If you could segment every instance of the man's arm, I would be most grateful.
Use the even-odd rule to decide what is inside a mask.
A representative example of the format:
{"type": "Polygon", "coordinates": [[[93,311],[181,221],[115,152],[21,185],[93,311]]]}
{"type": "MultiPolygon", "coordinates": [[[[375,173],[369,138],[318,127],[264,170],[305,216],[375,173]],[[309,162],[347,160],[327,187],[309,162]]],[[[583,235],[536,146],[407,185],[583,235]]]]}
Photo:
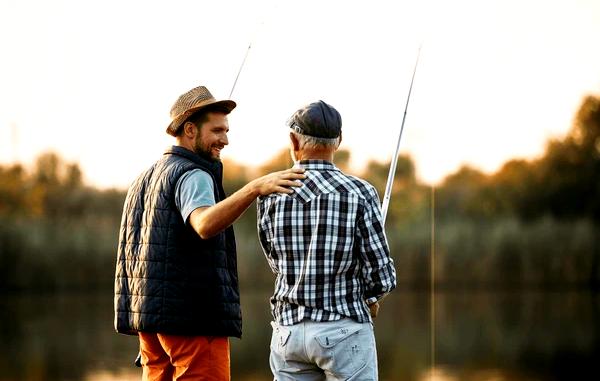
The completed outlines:
{"type": "Polygon", "coordinates": [[[382,217],[376,192],[374,189],[374,193],[371,197],[365,204],[365,210],[361,219],[359,219],[358,230],[360,235],[361,245],[361,256],[363,264],[362,275],[365,285],[365,300],[371,311],[371,315],[376,315],[379,308],[378,301],[391,291],[396,287],[396,273],[394,267],[394,262],[390,256],[389,249],[385,235],[382,217]]]}
{"type": "Polygon", "coordinates": [[[189,223],[202,239],[207,239],[219,233],[234,223],[257,197],[262,195],[266,195],[277,192],[282,193],[293,193],[292,187],[300,186],[302,184],[297,181],[306,177],[303,173],[305,169],[299,168],[291,168],[286,170],[272,173],[253,180],[227,198],[210,207],[199,207],[192,212],[189,217],[189,223]]]}

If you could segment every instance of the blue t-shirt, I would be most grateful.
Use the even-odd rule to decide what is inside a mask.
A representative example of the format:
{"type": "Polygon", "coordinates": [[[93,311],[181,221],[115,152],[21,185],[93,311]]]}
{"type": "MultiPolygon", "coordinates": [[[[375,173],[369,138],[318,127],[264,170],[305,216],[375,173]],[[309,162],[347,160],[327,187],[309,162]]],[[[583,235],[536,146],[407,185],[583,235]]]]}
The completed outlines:
{"type": "Polygon", "coordinates": [[[190,214],[197,208],[211,206],[215,204],[214,191],[214,187],[212,177],[206,172],[200,169],[194,169],[183,174],[179,179],[176,185],[175,192],[175,202],[176,206],[180,212],[186,224],[190,214]]]}

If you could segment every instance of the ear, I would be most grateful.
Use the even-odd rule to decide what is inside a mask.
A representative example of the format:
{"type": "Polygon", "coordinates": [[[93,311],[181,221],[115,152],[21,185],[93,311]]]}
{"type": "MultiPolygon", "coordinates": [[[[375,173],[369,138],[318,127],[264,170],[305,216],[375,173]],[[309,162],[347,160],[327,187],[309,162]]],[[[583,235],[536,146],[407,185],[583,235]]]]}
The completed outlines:
{"type": "Polygon", "coordinates": [[[340,145],[342,141],[342,132],[340,132],[339,138],[337,146],[339,148],[340,145]]]}
{"type": "Polygon", "coordinates": [[[290,139],[292,144],[293,150],[297,152],[298,151],[300,150],[300,144],[297,138],[294,134],[290,132],[290,139]]]}
{"type": "Polygon", "coordinates": [[[197,129],[196,125],[189,121],[185,123],[183,127],[184,131],[183,131],[185,136],[189,138],[194,138],[196,133],[197,129]]]}

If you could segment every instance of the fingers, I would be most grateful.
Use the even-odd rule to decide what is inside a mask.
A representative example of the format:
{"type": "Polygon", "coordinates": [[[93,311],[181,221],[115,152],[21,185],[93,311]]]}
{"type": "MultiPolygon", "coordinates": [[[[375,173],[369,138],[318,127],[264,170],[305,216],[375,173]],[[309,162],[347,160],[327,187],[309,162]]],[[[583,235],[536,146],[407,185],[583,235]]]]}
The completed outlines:
{"type": "Polygon", "coordinates": [[[307,178],[307,176],[303,174],[288,174],[284,176],[283,175],[282,179],[291,180],[302,180],[306,178],[307,178]]]}
{"type": "Polygon", "coordinates": [[[302,182],[298,181],[293,181],[289,180],[284,183],[286,184],[280,184],[282,185],[294,187],[298,187],[302,186],[302,182]]]}
{"type": "Polygon", "coordinates": [[[267,195],[273,193],[281,193],[290,194],[294,192],[291,188],[303,186],[301,181],[307,177],[304,173],[306,171],[302,168],[291,168],[286,170],[275,172],[264,176],[256,180],[257,187],[259,195],[267,195]]]}
{"type": "Polygon", "coordinates": [[[302,168],[291,168],[284,171],[279,172],[279,175],[280,173],[282,179],[294,180],[298,180],[305,179],[307,176],[303,173],[306,171],[302,168]]]}
{"type": "MultiPolygon", "coordinates": [[[[303,178],[299,178],[286,176],[283,177],[277,176],[272,179],[272,183],[276,186],[282,186],[297,187],[302,186],[302,182],[300,180],[303,178]]],[[[303,175],[301,175],[305,178],[307,176],[303,175]]],[[[301,176],[299,175],[294,175],[297,176],[301,176]]]]}
{"type": "Polygon", "coordinates": [[[295,192],[290,188],[302,186],[302,183],[298,181],[287,180],[278,178],[273,178],[265,182],[259,187],[258,192],[261,195],[267,195],[273,193],[281,193],[290,194],[295,192]]]}
{"type": "Polygon", "coordinates": [[[276,187],[275,190],[276,193],[283,193],[290,194],[294,192],[292,189],[287,188],[279,186],[280,187],[276,187]]]}
{"type": "Polygon", "coordinates": [[[377,302],[374,303],[368,306],[370,311],[370,314],[372,318],[376,318],[378,314],[379,308],[379,303],[377,302]]]}
{"type": "MultiPolygon", "coordinates": [[[[291,168],[274,174],[275,176],[275,186],[280,187],[298,187],[302,186],[302,182],[298,181],[306,178],[307,177],[304,173],[305,170],[302,168],[291,168]]],[[[281,188],[289,190],[283,193],[292,193],[294,192],[286,188],[281,188]]]]}
{"type": "Polygon", "coordinates": [[[302,186],[302,183],[298,181],[282,180],[275,184],[276,192],[280,192],[290,194],[294,192],[290,187],[298,187],[302,186]]]}

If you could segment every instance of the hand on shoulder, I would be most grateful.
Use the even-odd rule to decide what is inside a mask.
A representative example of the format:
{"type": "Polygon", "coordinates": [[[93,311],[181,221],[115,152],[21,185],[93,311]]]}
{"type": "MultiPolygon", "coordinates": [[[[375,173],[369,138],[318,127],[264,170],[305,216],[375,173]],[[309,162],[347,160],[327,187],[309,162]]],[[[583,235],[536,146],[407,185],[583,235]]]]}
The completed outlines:
{"type": "Polygon", "coordinates": [[[303,185],[299,180],[306,179],[305,169],[301,168],[291,168],[285,170],[271,173],[253,180],[253,187],[257,193],[257,196],[265,196],[274,193],[285,193],[289,194],[294,192],[290,187],[298,187],[303,185]]]}

